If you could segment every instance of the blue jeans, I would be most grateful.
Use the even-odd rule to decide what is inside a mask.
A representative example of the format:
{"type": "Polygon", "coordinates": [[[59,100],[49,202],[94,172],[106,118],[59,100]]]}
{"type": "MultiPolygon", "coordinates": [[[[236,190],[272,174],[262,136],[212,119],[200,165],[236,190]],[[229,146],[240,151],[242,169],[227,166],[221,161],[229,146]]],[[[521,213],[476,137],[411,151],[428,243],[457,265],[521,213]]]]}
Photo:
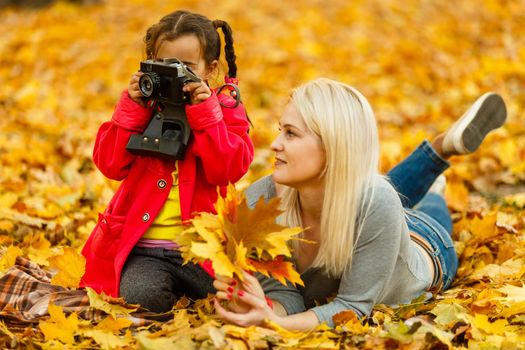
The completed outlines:
{"type": "Polygon", "coordinates": [[[431,288],[444,289],[448,288],[451,284],[458,268],[458,258],[456,254],[451,236],[452,228],[452,222],[444,197],[434,193],[427,193],[432,184],[441,173],[449,167],[449,163],[439,156],[428,141],[424,141],[413,153],[386,174],[399,194],[407,213],[407,224],[410,231],[415,233],[425,240],[426,249],[433,258],[435,271],[435,278],[431,288]]]}

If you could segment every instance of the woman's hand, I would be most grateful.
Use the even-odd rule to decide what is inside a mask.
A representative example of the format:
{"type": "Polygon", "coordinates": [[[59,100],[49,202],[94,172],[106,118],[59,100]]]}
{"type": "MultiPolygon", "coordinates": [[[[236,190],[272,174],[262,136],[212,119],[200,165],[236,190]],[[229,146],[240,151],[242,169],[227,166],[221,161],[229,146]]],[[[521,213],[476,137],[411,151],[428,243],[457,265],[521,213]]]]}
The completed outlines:
{"type": "Polygon", "coordinates": [[[216,298],[222,300],[228,300],[228,309],[234,312],[239,313],[244,313],[249,311],[250,307],[246,304],[237,300],[234,296],[238,294],[239,291],[241,291],[238,280],[231,278],[223,276],[217,276],[213,284],[216,289],[217,289],[216,298]]]}
{"type": "Polygon", "coordinates": [[[251,306],[245,303],[239,296],[239,291],[241,295],[247,292],[262,299],[266,300],[264,292],[258,281],[255,277],[244,271],[243,272],[244,282],[240,282],[236,279],[223,276],[216,276],[216,279],[213,284],[217,290],[216,297],[221,300],[225,300],[229,301],[228,305],[228,309],[237,313],[245,313],[250,310],[251,306]]]}
{"type": "Polygon", "coordinates": [[[192,105],[200,103],[204,101],[210,97],[212,93],[208,85],[203,81],[199,82],[192,82],[188,83],[183,87],[183,91],[188,93],[190,97],[190,101],[192,105]]]}
{"type": "Polygon", "coordinates": [[[220,317],[230,322],[243,326],[258,325],[269,319],[273,319],[277,317],[266,301],[264,292],[257,279],[244,271],[244,281],[239,285],[231,278],[220,276],[214,281],[214,287],[218,290],[215,301],[215,307],[217,312],[220,317]],[[228,300],[227,309],[221,306],[219,300],[228,300]]]}
{"type": "Polygon", "coordinates": [[[146,106],[142,93],[140,92],[139,85],[139,81],[140,77],[145,73],[138,71],[133,74],[130,81],[128,88],[128,96],[135,102],[144,107],[146,106]]]}

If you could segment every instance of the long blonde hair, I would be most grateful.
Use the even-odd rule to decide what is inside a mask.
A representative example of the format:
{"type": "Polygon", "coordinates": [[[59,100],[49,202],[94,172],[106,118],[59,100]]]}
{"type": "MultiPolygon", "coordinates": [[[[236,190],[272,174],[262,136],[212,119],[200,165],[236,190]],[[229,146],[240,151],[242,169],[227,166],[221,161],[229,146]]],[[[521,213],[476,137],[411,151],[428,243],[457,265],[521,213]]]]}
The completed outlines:
{"type": "MultiPolygon", "coordinates": [[[[375,117],[371,107],[365,97],[354,88],[343,83],[324,78],[320,78],[309,82],[292,91],[291,100],[309,129],[320,138],[326,157],[326,163],[322,176],[325,183],[325,187],[321,217],[321,235],[319,251],[311,267],[323,268],[331,277],[338,277],[351,266],[355,242],[360,232],[368,208],[364,208],[363,196],[378,173],[379,165],[379,144],[375,117]]],[[[284,185],[281,194],[284,223],[289,226],[302,226],[298,190],[284,185]]],[[[300,243],[294,242],[296,253],[300,243]]]]}

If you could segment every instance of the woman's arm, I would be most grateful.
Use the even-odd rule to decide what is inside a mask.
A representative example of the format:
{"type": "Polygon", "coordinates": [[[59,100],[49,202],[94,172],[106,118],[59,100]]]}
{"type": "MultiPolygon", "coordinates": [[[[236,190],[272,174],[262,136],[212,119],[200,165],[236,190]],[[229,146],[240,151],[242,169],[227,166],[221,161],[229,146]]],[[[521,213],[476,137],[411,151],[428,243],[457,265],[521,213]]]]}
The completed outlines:
{"type": "Polygon", "coordinates": [[[403,235],[408,235],[403,209],[398,194],[385,180],[381,179],[376,185],[373,191],[368,191],[367,196],[372,195],[370,206],[364,220],[361,233],[356,243],[351,266],[343,273],[336,297],[329,303],[315,307],[311,309],[317,316],[319,320],[333,326],[333,316],[340,312],[347,310],[352,310],[360,317],[369,315],[373,307],[383,299],[391,290],[394,280],[403,276],[393,276],[399,254],[403,235]]]}
{"type": "MultiPolygon", "coordinates": [[[[329,303],[315,307],[305,312],[282,317],[277,315],[270,309],[264,307],[264,300],[258,297],[259,301],[252,300],[253,295],[239,299],[252,304],[252,310],[242,314],[232,315],[233,313],[218,311],[221,316],[232,322],[245,325],[261,324],[265,319],[273,321],[287,329],[310,329],[316,325],[324,322],[333,327],[333,316],[342,311],[353,310],[360,317],[369,314],[373,307],[388,290],[389,286],[393,279],[397,278],[393,273],[399,253],[401,237],[406,226],[402,206],[397,194],[390,185],[386,184],[375,189],[374,200],[371,205],[363,227],[363,232],[357,243],[351,267],[343,274],[336,298],[329,303]]],[[[306,286],[306,288],[321,288],[324,286],[306,286]]]]}

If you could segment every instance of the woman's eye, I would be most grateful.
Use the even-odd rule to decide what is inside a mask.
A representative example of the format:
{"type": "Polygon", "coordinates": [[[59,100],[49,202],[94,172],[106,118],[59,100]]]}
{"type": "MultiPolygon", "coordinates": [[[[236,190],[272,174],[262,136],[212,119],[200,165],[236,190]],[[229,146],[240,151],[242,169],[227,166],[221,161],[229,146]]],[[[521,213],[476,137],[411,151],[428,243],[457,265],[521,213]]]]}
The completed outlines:
{"type": "Polygon", "coordinates": [[[285,133],[287,137],[291,137],[295,136],[295,133],[290,130],[286,130],[285,133]]]}

